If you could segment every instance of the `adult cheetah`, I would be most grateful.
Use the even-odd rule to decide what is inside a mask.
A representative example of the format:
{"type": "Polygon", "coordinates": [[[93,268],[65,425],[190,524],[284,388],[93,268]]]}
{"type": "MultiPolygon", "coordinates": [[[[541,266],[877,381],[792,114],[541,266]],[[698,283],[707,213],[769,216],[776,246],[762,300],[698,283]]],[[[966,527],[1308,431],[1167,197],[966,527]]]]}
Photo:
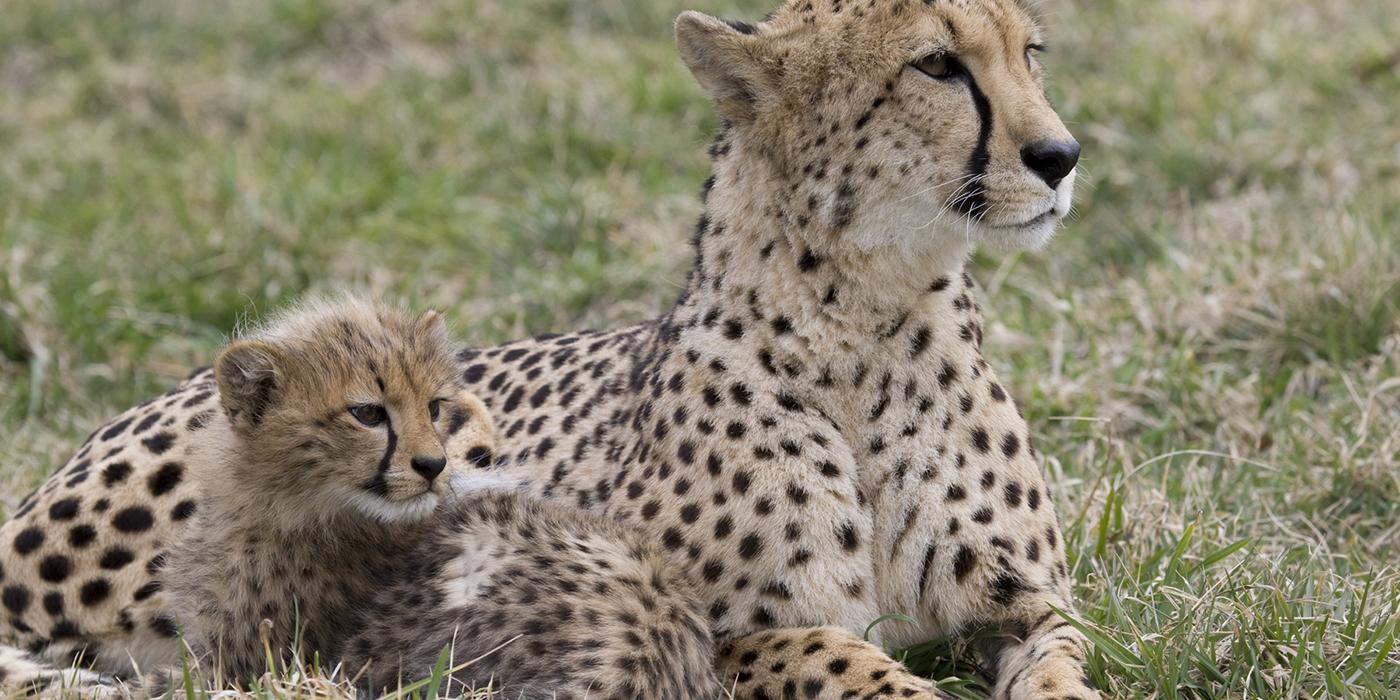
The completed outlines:
{"type": "MultiPolygon", "coordinates": [[[[924,684],[891,664],[852,635],[886,612],[904,613],[912,622],[887,622],[875,631],[890,645],[983,629],[1001,633],[988,650],[997,665],[996,698],[1093,698],[1082,671],[1084,639],[1054,611],[1073,611],[1064,546],[1043,472],[1036,461],[1027,426],[980,352],[984,324],[963,264],[974,247],[1036,247],[1048,240],[1069,208],[1079,148],[1043,96],[1039,30],[1022,3],[1011,0],[791,0],[756,25],[684,13],[675,25],[680,54],[723,117],[694,240],[696,262],[675,307],[653,321],[627,328],[549,336],[459,354],[463,380],[489,405],[502,438],[492,468],[526,479],[534,493],[635,524],[651,534],[696,583],[723,649],[719,668],[741,697],[776,697],[792,689],[814,698],[927,692],[924,684]]],[[[61,475],[36,508],[74,492],[100,498],[99,482],[65,486],[61,475]]],[[[124,425],[93,449],[144,455],[124,425]]],[[[4,553],[6,567],[32,567],[35,547],[4,553]]]]}

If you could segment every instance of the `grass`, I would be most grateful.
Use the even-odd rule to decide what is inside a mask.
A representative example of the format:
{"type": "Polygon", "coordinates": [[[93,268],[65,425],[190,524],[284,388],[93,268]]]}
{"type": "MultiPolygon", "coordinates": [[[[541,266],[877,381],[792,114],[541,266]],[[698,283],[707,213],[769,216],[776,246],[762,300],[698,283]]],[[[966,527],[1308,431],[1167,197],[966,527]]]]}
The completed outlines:
{"type": "MultiPolygon", "coordinates": [[[[1086,149],[1077,218],[1045,253],[976,259],[989,317],[988,351],[1028,415],[1056,486],[1081,601],[1078,622],[1095,641],[1089,673],[1113,698],[1400,698],[1400,131],[1400,17],[1385,0],[1204,0],[1188,3],[1047,0],[1054,99],[1086,149]]],[[[679,290],[713,116],[672,51],[667,23],[684,6],[755,20],[769,0],[485,0],[196,2],[192,0],[10,0],[0,27],[0,433],[0,513],[37,484],[102,420],[207,362],[237,318],[313,290],[348,286],[444,308],[461,336],[480,344],[548,330],[627,323],[662,311],[679,290]]],[[[911,666],[974,693],[984,682],[965,650],[939,642],[905,652],[911,666]]]]}

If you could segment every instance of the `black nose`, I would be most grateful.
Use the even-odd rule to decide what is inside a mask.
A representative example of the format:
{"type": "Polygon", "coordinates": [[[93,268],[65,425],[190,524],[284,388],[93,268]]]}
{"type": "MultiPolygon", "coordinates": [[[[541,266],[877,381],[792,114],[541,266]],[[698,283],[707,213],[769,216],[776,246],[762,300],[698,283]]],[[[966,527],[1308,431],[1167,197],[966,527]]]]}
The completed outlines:
{"type": "Polygon", "coordinates": [[[1051,188],[1055,188],[1070,172],[1076,165],[1080,155],[1080,144],[1072,139],[1068,141],[1039,141],[1023,148],[1021,154],[1023,162],[1029,169],[1041,177],[1051,188]]]}
{"type": "Polygon", "coordinates": [[[443,471],[446,465],[446,457],[432,457],[414,456],[411,461],[411,467],[431,484],[436,477],[443,471]]]}

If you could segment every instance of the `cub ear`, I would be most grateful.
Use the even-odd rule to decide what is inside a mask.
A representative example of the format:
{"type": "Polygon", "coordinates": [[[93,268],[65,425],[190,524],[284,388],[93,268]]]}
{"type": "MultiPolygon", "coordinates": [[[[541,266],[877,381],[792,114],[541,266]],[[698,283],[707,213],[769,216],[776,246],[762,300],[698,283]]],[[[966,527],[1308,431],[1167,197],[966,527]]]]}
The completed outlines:
{"type": "Polygon", "coordinates": [[[755,117],[757,101],[776,90],[768,69],[767,47],[752,25],[736,22],[732,23],[695,11],[681,13],[675,23],[675,33],[680,56],[696,79],[713,101],[721,116],[733,122],[749,121],[755,117]]]}
{"type": "Polygon", "coordinates": [[[428,310],[419,317],[416,322],[418,330],[437,340],[442,341],[448,340],[446,324],[443,315],[436,310],[428,310]]]}
{"type": "Polygon", "coordinates": [[[237,428],[246,430],[257,426],[274,403],[279,386],[278,367],[281,357],[276,348],[266,342],[250,340],[239,340],[232,343],[224,349],[216,359],[214,367],[222,404],[232,424],[237,428]]]}
{"type": "Polygon", "coordinates": [[[436,332],[445,328],[444,320],[442,314],[436,310],[430,309],[422,314],[418,320],[419,327],[425,331],[436,332]]]}

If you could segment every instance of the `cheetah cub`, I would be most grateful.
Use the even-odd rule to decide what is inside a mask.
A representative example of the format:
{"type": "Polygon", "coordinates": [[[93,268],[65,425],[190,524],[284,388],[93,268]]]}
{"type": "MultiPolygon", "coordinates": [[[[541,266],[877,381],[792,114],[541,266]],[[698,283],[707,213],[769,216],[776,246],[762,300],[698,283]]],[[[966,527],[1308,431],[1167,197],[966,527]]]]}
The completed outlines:
{"type": "Polygon", "coordinates": [[[689,586],[643,537],[612,521],[535,501],[507,489],[443,445],[474,444],[467,454],[484,463],[494,440],[484,404],[460,388],[448,336],[436,312],[418,316],[356,300],[311,302],[229,344],[214,364],[223,410],[206,445],[205,490],[192,531],[170,551],[165,577],[182,630],[205,669],[244,682],[267,671],[263,634],[273,648],[307,661],[314,652],[375,691],[429,674],[443,649],[452,648],[456,689],[492,687],[516,696],[689,698],[718,696],[708,625],[689,586]]]}

